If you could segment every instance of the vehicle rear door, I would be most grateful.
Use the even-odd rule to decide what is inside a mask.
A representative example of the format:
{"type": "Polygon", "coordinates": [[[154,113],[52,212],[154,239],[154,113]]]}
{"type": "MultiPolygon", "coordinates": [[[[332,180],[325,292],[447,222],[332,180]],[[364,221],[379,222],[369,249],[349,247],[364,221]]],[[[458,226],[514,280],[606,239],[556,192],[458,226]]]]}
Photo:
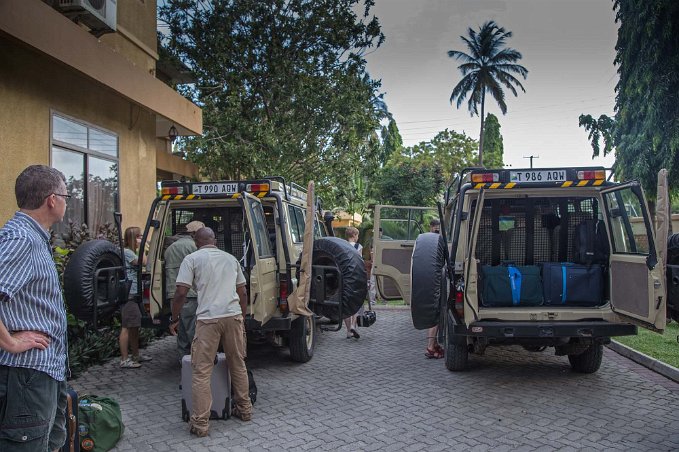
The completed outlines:
{"type": "Polygon", "coordinates": [[[245,261],[250,277],[248,290],[249,298],[248,314],[263,325],[271,319],[278,309],[277,302],[276,260],[272,250],[267,228],[266,219],[260,199],[242,191],[240,200],[242,204],[244,216],[247,224],[248,240],[246,240],[245,261]]]}
{"type": "Polygon", "coordinates": [[[652,225],[642,190],[638,182],[634,181],[602,191],[611,247],[610,266],[611,305],[613,310],[631,322],[652,330],[664,330],[666,322],[666,301],[662,263],[658,261],[658,255],[654,238],[652,225]]]}
{"type": "Polygon", "coordinates": [[[410,304],[411,289],[410,284],[410,273],[413,248],[418,235],[425,232],[429,232],[429,221],[433,218],[439,216],[434,208],[405,206],[393,206],[377,205],[375,209],[373,241],[374,246],[372,271],[376,278],[377,290],[380,297],[386,300],[403,299],[406,304],[410,304]]]}

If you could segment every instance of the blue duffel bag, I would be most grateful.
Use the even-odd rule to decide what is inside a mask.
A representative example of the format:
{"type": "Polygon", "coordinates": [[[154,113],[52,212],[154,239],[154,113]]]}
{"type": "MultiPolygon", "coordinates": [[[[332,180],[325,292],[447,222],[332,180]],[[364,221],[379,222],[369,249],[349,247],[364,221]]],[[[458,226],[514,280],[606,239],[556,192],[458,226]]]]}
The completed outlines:
{"type": "Polygon", "coordinates": [[[546,305],[559,306],[557,305],[590,307],[601,305],[603,301],[603,265],[582,265],[571,263],[543,263],[542,267],[543,283],[544,292],[543,297],[546,305]]]}
{"type": "Polygon", "coordinates": [[[540,274],[540,268],[536,266],[491,266],[483,265],[481,269],[481,302],[484,307],[534,306],[538,306],[542,304],[543,291],[540,274]]]}

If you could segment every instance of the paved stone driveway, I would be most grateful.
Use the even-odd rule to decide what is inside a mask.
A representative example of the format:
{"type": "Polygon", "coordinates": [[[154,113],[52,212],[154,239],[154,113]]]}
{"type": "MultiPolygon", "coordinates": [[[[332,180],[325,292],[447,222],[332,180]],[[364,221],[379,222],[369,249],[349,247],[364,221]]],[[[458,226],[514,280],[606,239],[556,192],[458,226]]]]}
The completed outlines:
{"type": "Polygon", "coordinates": [[[519,348],[491,349],[483,358],[472,357],[469,372],[449,373],[442,361],[424,359],[425,332],[413,330],[408,310],[379,310],[377,323],[363,332],[360,341],[346,340],[343,332],[321,334],[314,358],[307,364],[290,363],[286,350],[260,346],[250,350],[250,364],[260,391],[251,423],[236,420],[212,421],[209,438],[191,437],[180,415],[179,368],[175,358],[173,338],[160,339],[145,350],[155,358],[138,370],[120,370],[115,362],[92,368],[72,383],[82,394],[87,392],[116,397],[121,403],[126,429],[117,451],[173,450],[180,451],[265,450],[383,450],[387,451],[486,450],[679,450],[679,385],[607,350],[601,370],[593,375],[572,374],[566,358],[544,353],[528,353],[519,348]]]}

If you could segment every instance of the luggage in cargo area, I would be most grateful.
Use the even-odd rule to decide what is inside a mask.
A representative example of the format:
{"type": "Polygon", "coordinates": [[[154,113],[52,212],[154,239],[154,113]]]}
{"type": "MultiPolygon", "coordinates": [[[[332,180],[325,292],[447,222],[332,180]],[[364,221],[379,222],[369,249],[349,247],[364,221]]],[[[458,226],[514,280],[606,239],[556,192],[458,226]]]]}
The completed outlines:
{"type": "Polygon", "coordinates": [[[542,267],[544,294],[544,305],[563,306],[597,306],[603,303],[603,265],[582,265],[571,263],[544,263],[542,267]]]}
{"type": "Polygon", "coordinates": [[[483,306],[488,307],[533,306],[543,305],[543,291],[539,266],[494,266],[482,265],[481,270],[481,301],[483,306]]]}

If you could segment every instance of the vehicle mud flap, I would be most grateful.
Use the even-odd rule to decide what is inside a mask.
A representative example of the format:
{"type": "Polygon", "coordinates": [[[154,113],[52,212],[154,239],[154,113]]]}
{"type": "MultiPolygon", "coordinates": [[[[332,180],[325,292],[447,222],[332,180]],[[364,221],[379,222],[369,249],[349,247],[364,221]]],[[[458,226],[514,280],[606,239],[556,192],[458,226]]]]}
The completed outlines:
{"type": "Polygon", "coordinates": [[[335,322],[339,322],[343,319],[357,313],[367,297],[367,275],[363,259],[347,241],[336,237],[324,237],[314,241],[312,264],[312,275],[309,306],[314,313],[328,318],[335,322]]]}
{"type": "Polygon", "coordinates": [[[417,237],[412,257],[411,276],[411,311],[413,324],[416,329],[427,329],[439,324],[442,290],[442,282],[445,277],[445,247],[443,238],[440,234],[432,233],[424,233],[417,237]]]}
{"type": "Polygon", "coordinates": [[[129,287],[125,282],[124,268],[120,257],[118,248],[112,243],[106,240],[91,240],[80,245],[71,256],[64,270],[64,297],[70,313],[80,320],[96,324],[99,320],[107,320],[111,318],[118,308],[120,299],[126,300],[125,289],[129,287]]]}

